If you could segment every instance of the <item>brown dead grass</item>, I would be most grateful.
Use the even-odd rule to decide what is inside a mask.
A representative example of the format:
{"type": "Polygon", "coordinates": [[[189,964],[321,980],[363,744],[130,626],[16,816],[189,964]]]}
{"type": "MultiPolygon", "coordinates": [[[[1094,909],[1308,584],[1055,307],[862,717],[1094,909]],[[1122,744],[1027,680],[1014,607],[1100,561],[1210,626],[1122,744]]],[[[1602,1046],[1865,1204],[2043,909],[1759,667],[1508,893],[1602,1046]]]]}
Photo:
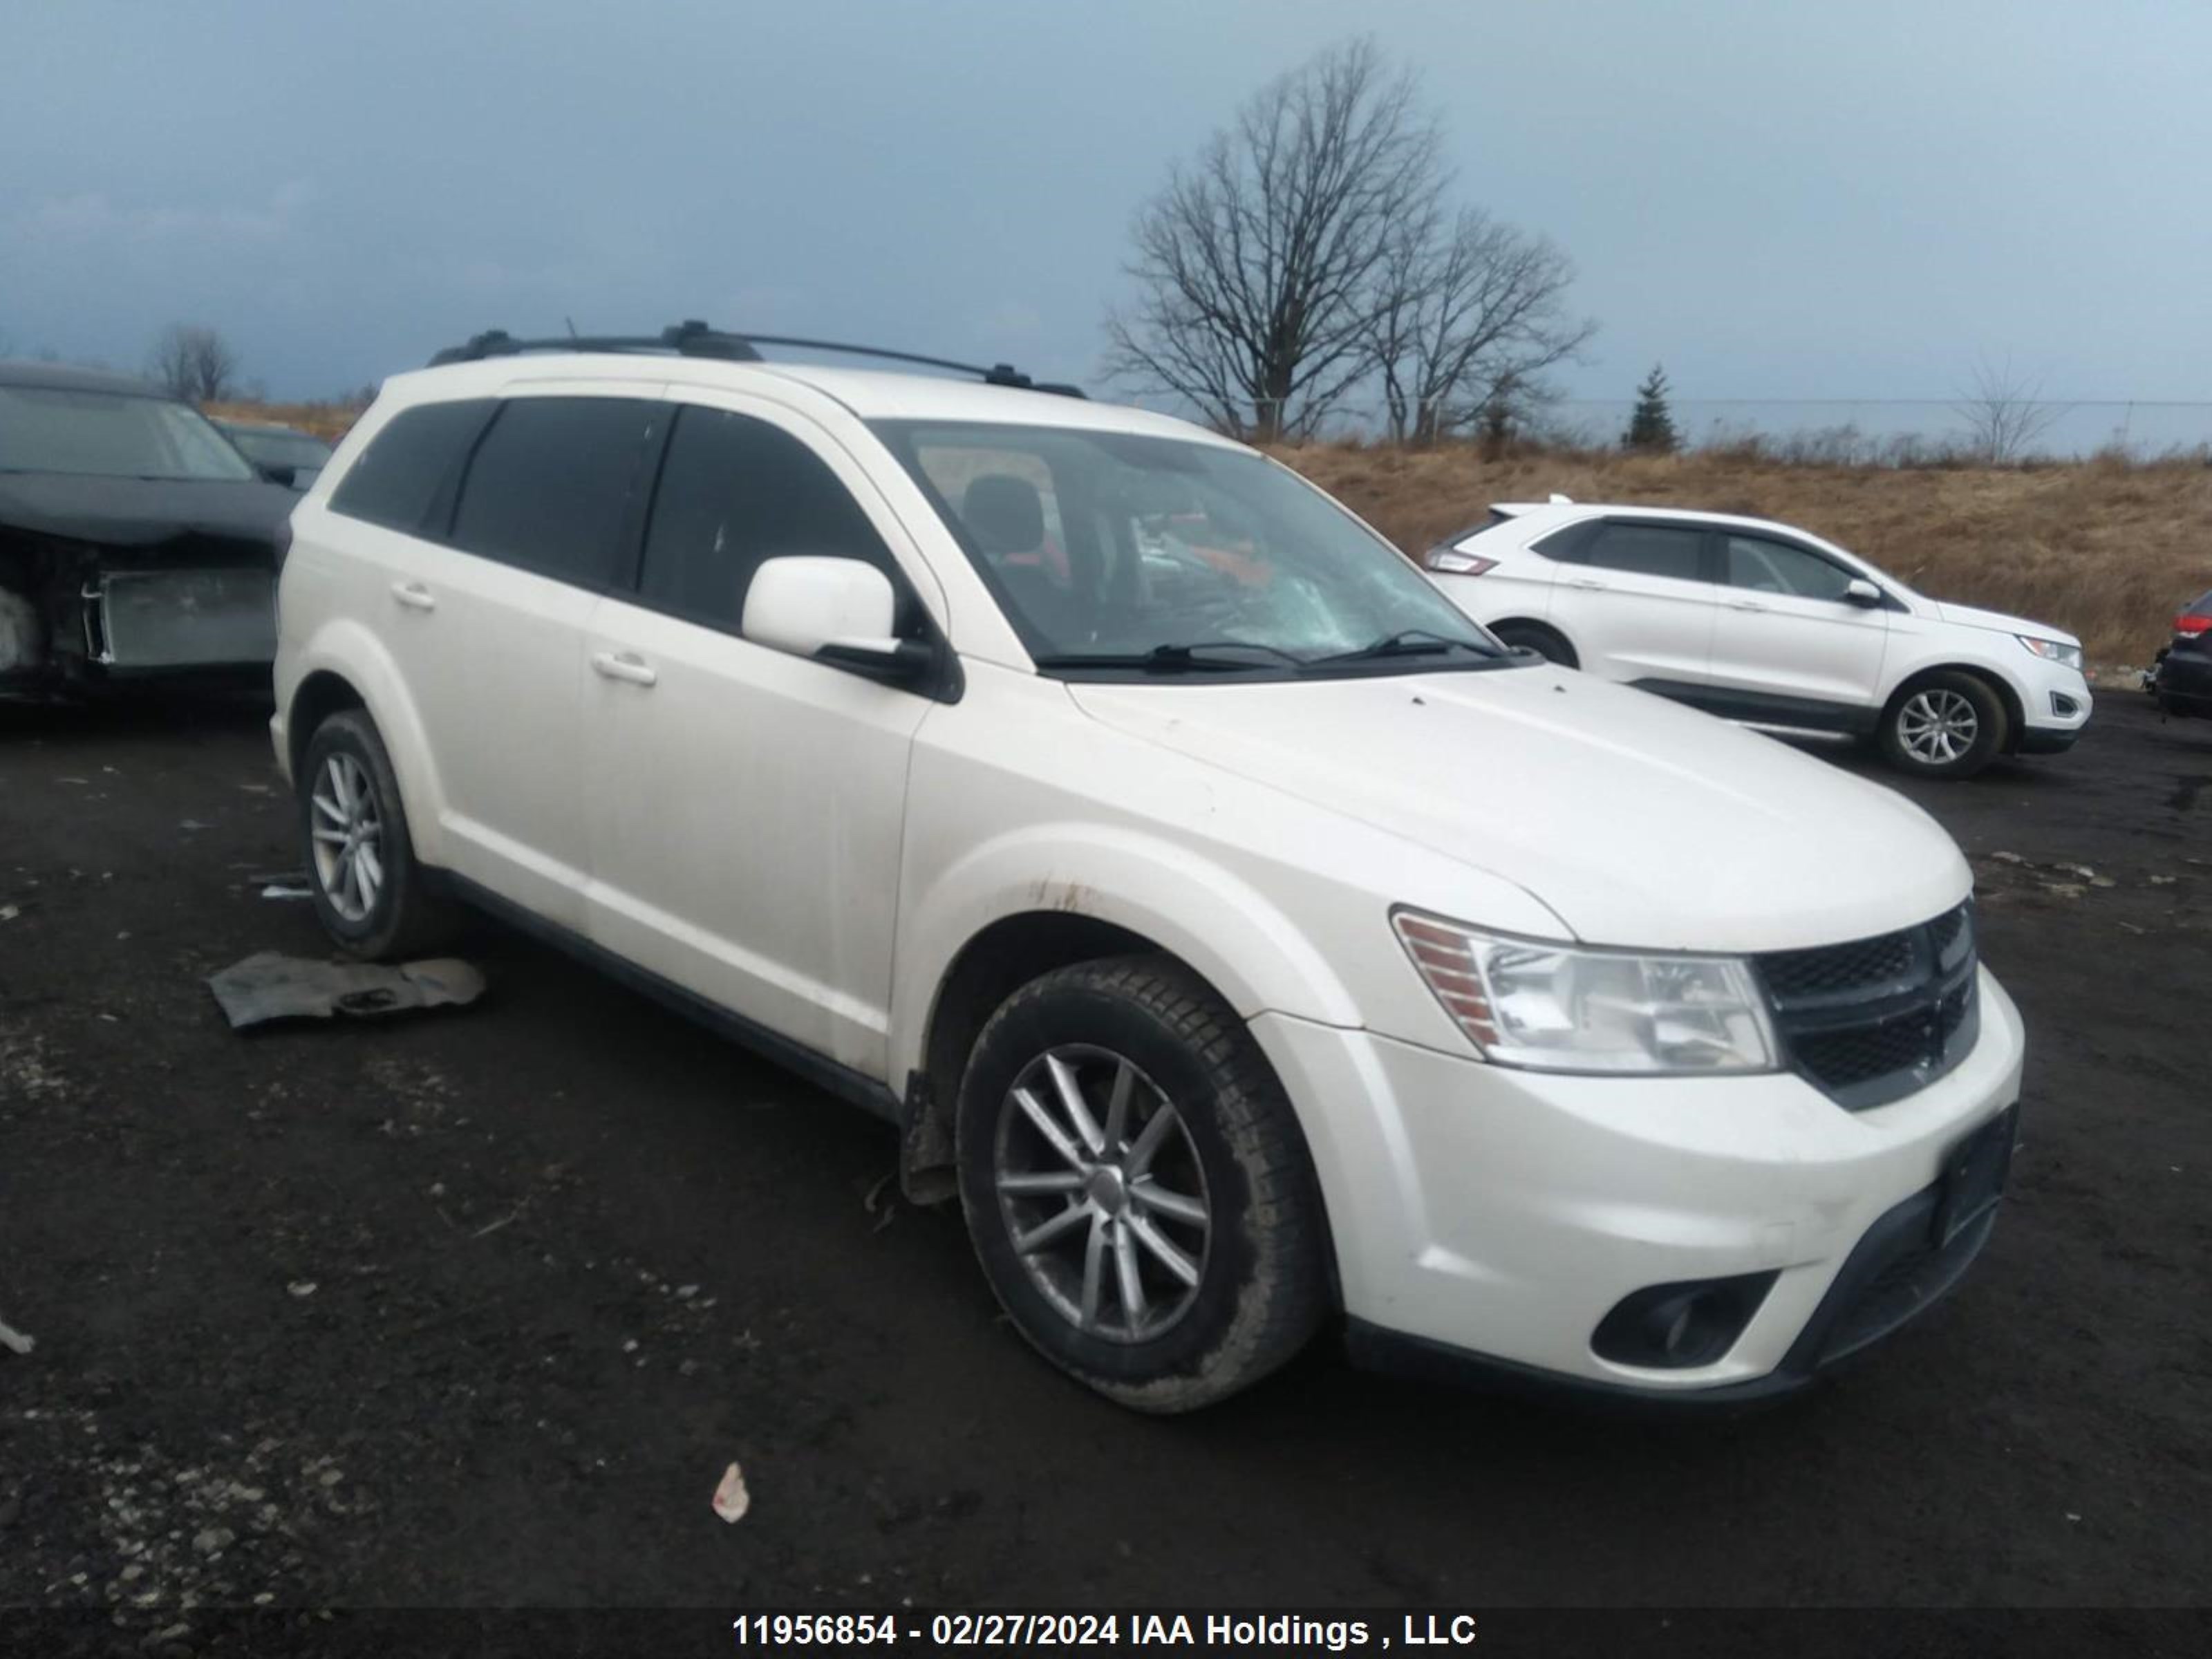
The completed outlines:
{"type": "Polygon", "coordinates": [[[241,402],[222,402],[204,404],[204,412],[216,418],[289,426],[333,442],[343,437],[363,411],[361,406],[326,403],[268,404],[241,402]]]}
{"type": "Polygon", "coordinates": [[[1580,501],[1664,505],[1754,515],[1801,526],[1863,556],[1929,595],[2040,619],[2082,638],[2090,660],[2106,665],[2148,663],[2181,603],[2212,587],[2212,468],[2198,459],[2131,463],[2112,458],[2024,469],[1848,467],[1791,464],[1713,451],[1663,457],[1604,453],[1528,453],[1488,460],[1470,446],[1415,452],[1330,444],[1279,450],[1279,457],[1352,507],[1410,552],[1482,519],[1493,501],[1541,501],[1555,490],[1580,501]]]}

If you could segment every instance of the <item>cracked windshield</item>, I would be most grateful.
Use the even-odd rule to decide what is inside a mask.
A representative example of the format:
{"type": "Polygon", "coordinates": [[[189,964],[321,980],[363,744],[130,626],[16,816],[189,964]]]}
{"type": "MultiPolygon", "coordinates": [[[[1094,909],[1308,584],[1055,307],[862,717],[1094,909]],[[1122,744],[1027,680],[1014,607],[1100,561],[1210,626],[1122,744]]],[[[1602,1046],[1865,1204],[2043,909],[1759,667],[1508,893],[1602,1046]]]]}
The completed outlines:
{"type": "Polygon", "coordinates": [[[937,504],[1036,661],[1043,669],[1140,668],[1149,672],[1301,672],[1318,665],[1416,658],[1423,669],[1503,662],[1502,651],[1391,548],[1291,472],[1258,456],[1212,444],[1067,428],[880,422],[876,428],[937,504]]]}

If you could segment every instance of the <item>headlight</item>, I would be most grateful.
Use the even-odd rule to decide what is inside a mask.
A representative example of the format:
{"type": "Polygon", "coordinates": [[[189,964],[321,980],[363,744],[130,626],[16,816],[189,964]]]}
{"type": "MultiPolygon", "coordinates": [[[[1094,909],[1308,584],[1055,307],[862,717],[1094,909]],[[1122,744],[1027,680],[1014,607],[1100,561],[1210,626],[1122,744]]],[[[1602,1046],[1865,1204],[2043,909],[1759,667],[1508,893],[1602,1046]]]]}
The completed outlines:
{"type": "Polygon", "coordinates": [[[2081,646],[2065,644],[2050,640],[2022,635],[2016,637],[2024,647],[2039,657],[2079,671],[2083,667],[2083,653],[2081,646]]]}
{"type": "Polygon", "coordinates": [[[1507,1065],[1553,1071],[1653,1075],[1773,1070],[1777,1053],[1765,1005],[1748,963],[1736,958],[1589,950],[1543,941],[1493,935],[1403,909],[1392,915],[1397,935],[1440,1004],[1486,1059],[1507,1065]]]}

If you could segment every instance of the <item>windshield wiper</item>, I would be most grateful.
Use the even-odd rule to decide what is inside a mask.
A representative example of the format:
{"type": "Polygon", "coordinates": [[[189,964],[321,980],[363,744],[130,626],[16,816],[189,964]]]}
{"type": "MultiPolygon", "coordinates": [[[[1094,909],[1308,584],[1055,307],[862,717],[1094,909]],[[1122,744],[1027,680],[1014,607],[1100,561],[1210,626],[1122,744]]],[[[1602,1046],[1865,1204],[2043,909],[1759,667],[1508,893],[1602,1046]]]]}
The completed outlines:
{"type": "Polygon", "coordinates": [[[1254,641],[1230,640],[1162,644],[1144,652],[1051,653],[1032,659],[1036,667],[1047,669],[1089,668],[1131,669],[1154,673],[1169,673],[1248,671],[1270,666],[1269,661],[1225,654],[1231,653],[1255,653],[1263,658],[1303,669],[1308,660],[1280,648],[1254,641]]]}
{"type": "Polygon", "coordinates": [[[1333,663],[1445,653],[1455,650],[1471,651],[1486,658],[1495,658],[1496,653],[1475,641],[1454,638],[1419,629],[1409,629],[1387,635],[1360,647],[1311,659],[1317,664],[1333,663]]]}

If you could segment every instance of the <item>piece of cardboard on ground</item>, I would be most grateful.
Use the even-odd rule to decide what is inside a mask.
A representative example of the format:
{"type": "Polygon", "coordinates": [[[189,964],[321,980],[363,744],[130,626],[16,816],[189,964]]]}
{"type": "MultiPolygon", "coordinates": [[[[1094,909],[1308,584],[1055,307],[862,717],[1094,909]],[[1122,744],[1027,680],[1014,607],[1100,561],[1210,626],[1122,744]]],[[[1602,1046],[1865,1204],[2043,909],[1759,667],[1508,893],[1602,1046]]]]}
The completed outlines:
{"type": "Polygon", "coordinates": [[[464,1006],[475,1000],[485,988],[482,974],[470,963],[453,958],[429,959],[394,965],[298,957],[262,951],[210,975],[207,982],[234,1030],[289,1018],[328,1018],[337,1015],[374,1017],[446,1006],[464,1006]]]}

